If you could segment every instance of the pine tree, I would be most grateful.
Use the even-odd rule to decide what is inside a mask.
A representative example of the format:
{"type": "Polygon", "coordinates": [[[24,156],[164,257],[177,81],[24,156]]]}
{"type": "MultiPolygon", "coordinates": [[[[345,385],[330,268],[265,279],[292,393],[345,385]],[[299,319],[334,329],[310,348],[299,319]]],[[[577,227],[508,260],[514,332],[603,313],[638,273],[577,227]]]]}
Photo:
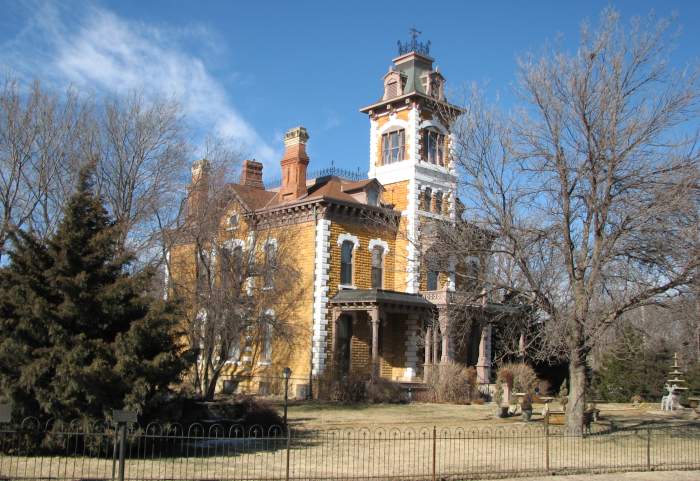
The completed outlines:
{"type": "Polygon", "coordinates": [[[646,401],[659,401],[664,393],[664,388],[672,358],[672,352],[665,343],[661,342],[655,345],[646,345],[640,333],[630,328],[624,328],[609,352],[603,355],[600,367],[593,375],[593,390],[597,398],[613,402],[629,402],[633,396],[637,395],[646,401]]]}
{"type": "Polygon", "coordinates": [[[0,395],[13,401],[16,415],[62,419],[83,418],[100,419],[116,408],[129,407],[143,413],[151,408],[157,399],[184,371],[188,359],[177,332],[179,309],[174,303],[152,298],[146,293],[154,272],[147,270],[134,275],[129,272],[131,258],[118,250],[116,228],[91,186],[90,173],[87,169],[81,173],[76,192],[66,205],[63,219],[54,236],[43,243],[27,232],[14,232],[9,264],[0,270],[0,395]]]}

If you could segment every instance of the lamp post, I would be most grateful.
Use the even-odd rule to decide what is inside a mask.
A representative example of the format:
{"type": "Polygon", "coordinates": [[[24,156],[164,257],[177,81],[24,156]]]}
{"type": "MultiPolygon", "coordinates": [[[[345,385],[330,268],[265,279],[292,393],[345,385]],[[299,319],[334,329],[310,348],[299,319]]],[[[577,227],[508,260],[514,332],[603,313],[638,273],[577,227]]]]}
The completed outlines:
{"type": "Polygon", "coordinates": [[[283,419],[285,427],[287,424],[288,399],[288,388],[289,380],[291,376],[292,372],[288,366],[283,369],[283,376],[285,384],[284,397],[284,414],[283,419]]]}

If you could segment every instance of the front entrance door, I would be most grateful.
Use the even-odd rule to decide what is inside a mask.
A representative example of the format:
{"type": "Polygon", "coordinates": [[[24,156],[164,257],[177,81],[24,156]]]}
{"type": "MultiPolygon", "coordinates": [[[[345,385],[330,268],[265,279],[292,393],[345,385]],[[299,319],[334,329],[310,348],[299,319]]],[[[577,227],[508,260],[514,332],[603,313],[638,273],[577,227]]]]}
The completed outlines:
{"type": "Polygon", "coordinates": [[[338,350],[337,354],[338,370],[339,374],[342,376],[348,375],[350,370],[351,354],[352,324],[352,317],[349,315],[343,315],[338,322],[338,350]]]}

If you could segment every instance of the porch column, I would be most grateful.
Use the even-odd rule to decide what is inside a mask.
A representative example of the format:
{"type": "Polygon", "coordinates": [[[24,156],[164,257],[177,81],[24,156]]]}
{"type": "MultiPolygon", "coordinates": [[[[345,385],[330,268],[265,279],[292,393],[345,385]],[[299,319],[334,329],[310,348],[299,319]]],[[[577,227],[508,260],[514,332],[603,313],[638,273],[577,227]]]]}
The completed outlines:
{"type": "Polygon", "coordinates": [[[334,375],[338,375],[338,350],[340,325],[340,319],[342,315],[342,309],[338,308],[332,308],[332,348],[331,371],[334,375]]]}
{"type": "Polygon", "coordinates": [[[425,336],[424,359],[424,364],[428,365],[431,364],[432,358],[431,359],[432,336],[432,327],[427,327],[425,336]]]}
{"type": "Polygon", "coordinates": [[[432,363],[436,365],[439,363],[439,344],[440,346],[439,330],[436,325],[433,330],[432,345],[432,363]]]}
{"type": "Polygon", "coordinates": [[[371,373],[372,379],[377,379],[379,376],[380,366],[379,351],[379,308],[374,308],[367,311],[370,319],[372,336],[371,363],[371,373]]]}
{"type": "Polygon", "coordinates": [[[491,332],[492,328],[491,324],[485,324],[481,330],[481,335],[479,347],[479,356],[477,364],[477,378],[479,383],[484,384],[490,383],[491,367],[491,332]]]}
{"type": "Polygon", "coordinates": [[[441,363],[449,363],[453,361],[452,356],[450,342],[450,332],[449,317],[448,312],[446,308],[440,309],[438,314],[439,318],[439,323],[442,336],[442,348],[441,363]]]}
{"type": "Polygon", "coordinates": [[[523,360],[524,360],[526,353],[526,347],[525,334],[524,332],[520,334],[518,347],[519,355],[523,360]]]}

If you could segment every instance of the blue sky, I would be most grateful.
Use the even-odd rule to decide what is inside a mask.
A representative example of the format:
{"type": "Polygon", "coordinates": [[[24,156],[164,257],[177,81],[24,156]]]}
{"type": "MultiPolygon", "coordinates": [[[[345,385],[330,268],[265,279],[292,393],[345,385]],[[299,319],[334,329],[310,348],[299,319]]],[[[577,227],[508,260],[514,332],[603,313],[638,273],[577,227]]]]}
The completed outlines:
{"type": "Polygon", "coordinates": [[[302,124],[310,131],[311,169],[334,164],[345,168],[367,170],[369,121],[357,110],[380,97],[382,77],[396,53],[396,41],[407,39],[409,27],[415,25],[432,44],[431,51],[453,91],[458,91],[475,81],[508,109],[512,101],[511,89],[518,56],[541,48],[545,42],[561,35],[565,44],[574,47],[582,20],[595,20],[607,4],[619,9],[625,18],[655,11],[660,17],[676,13],[682,32],[672,63],[678,68],[695,61],[700,53],[700,2],[682,1],[573,2],[553,1],[450,2],[308,1],[215,1],[23,2],[0,0],[0,68],[27,80],[37,78],[49,86],[62,89],[70,83],[95,95],[117,94],[138,88],[148,95],[177,95],[195,132],[216,132],[236,139],[250,155],[266,162],[266,178],[277,177],[284,130],[302,124]]]}

